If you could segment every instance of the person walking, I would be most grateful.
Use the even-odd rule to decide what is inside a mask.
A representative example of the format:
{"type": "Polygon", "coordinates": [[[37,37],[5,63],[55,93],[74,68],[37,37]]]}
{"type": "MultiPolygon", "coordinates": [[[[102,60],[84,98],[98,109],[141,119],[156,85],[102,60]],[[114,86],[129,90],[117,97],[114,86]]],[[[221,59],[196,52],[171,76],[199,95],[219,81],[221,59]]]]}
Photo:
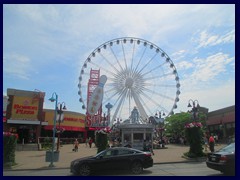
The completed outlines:
{"type": "Polygon", "coordinates": [[[86,138],[85,143],[86,147],[88,147],[89,140],[90,139],[86,138]]]}
{"type": "Polygon", "coordinates": [[[208,140],[207,136],[204,136],[204,144],[205,152],[207,152],[208,146],[208,140]]]}
{"type": "Polygon", "coordinates": [[[209,138],[209,147],[211,152],[214,152],[214,145],[215,141],[214,143],[214,137],[211,135],[209,138]]]}
{"type": "Polygon", "coordinates": [[[78,149],[79,143],[77,139],[75,139],[74,144],[74,151],[77,152],[78,152],[78,149]]]}
{"type": "Polygon", "coordinates": [[[89,142],[89,146],[91,149],[93,141],[91,137],[90,136],[89,140],[88,144],[89,142]]]}

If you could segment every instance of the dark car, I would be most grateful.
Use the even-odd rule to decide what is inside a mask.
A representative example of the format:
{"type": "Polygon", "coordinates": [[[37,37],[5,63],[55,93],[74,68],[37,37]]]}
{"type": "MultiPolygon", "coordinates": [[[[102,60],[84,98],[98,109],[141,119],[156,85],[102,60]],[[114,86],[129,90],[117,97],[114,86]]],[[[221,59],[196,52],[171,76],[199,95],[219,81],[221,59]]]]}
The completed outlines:
{"type": "Polygon", "coordinates": [[[93,156],[77,159],[71,162],[70,170],[73,174],[80,175],[84,175],[86,176],[91,174],[91,173],[103,170],[125,170],[123,169],[131,170],[132,173],[136,174],[140,174],[143,170],[143,168],[148,168],[153,166],[153,160],[150,152],[144,152],[136,149],[124,147],[116,147],[112,148],[109,148],[93,156]]]}
{"type": "Polygon", "coordinates": [[[217,151],[212,153],[208,153],[207,158],[207,159],[206,163],[209,168],[220,171],[227,175],[235,175],[235,143],[232,143],[217,151]]]}

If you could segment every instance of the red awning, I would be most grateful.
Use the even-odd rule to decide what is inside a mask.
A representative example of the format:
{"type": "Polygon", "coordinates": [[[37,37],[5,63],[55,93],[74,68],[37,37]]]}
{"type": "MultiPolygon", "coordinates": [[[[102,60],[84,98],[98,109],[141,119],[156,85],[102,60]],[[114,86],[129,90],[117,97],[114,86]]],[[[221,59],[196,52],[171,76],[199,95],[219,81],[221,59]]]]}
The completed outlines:
{"type": "Polygon", "coordinates": [[[3,122],[7,122],[7,118],[5,117],[3,117],[3,122]]]}
{"type": "MultiPolygon", "coordinates": [[[[60,127],[65,129],[65,131],[78,131],[85,132],[86,130],[86,129],[81,127],[67,126],[60,126],[60,127]]],[[[53,130],[53,125],[48,125],[43,128],[46,130],[53,130]]],[[[56,127],[58,127],[57,125],[56,127]]]]}

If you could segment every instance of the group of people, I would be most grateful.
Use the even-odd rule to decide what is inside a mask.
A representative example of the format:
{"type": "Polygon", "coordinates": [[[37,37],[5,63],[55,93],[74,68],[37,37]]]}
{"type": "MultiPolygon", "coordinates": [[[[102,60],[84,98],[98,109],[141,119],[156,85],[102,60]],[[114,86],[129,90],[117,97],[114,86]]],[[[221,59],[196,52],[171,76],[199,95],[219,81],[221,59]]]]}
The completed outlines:
{"type": "MultiPolygon", "coordinates": [[[[78,139],[75,139],[74,143],[73,144],[74,148],[73,149],[74,152],[78,152],[79,143],[78,139]]],[[[87,138],[86,138],[85,142],[87,148],[88,144],[91,149],[93,141],[91,137],[87,138]]]]}

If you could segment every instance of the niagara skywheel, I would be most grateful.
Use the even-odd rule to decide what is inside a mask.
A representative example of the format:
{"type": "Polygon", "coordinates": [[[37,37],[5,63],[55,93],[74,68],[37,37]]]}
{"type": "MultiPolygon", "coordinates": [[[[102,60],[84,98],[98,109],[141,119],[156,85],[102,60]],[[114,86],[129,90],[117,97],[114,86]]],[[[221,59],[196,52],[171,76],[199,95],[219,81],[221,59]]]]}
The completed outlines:
{"type": "Polygon", "coordinates": [[[155,112],[163,112],[167,116],[172,115],[177,106],[177,102],[179,101],[180,89],[180,85],[179,78],[176,67],[170,57],[160,48],[156,45],[146,40],[133,37],[124,37],[111,40],[97,47],[86,59],[81,68],[78,85],[80,98],[79,100],[82,104],[82,108],[86,110],[87,104],[87,94],[88,82],[91,70],[99,70],[100,74],[107,76],[107,81],[104,87],[104,92],[102,104],[103,112],[107,112],[104,109],[105,105],[109,103],[112,105],[110,122],[113,123],[114,120],[119,119],[124,121],[130,118],[131,112],[133,109],[137,109],[139,113],[139,118],[141,123],[147,123],[150,116],[155,116],[155,112]]]}

